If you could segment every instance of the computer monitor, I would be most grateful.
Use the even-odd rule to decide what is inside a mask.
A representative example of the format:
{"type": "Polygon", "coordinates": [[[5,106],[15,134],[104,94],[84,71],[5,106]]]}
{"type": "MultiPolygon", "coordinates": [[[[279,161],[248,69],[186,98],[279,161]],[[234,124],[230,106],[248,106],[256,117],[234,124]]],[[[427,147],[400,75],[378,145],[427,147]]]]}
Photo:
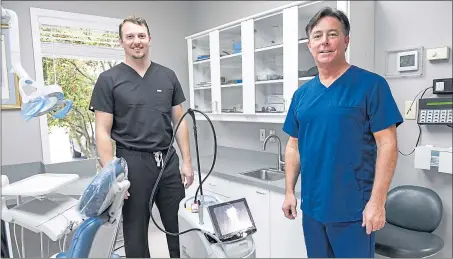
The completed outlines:
{"type": "Polygon", "coordinates": [[[244,197],[240,199],[234,200],[216,204],[208,207],[208,211],[217,237],[222,241],[230,240],[235,237],[242,237],[244,234],[249,235],[257,231],[253,218],[246,200],[244,197]]]}

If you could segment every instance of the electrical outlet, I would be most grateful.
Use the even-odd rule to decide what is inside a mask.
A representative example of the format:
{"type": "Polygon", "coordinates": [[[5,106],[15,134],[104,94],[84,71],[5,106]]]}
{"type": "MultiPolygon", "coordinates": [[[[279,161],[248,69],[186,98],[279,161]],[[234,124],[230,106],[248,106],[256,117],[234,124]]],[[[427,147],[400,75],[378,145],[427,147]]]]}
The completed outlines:
{"type": "Polygon", "coordinates": [[[405,108],[404,115],[405,119],[410,120],[414,120],[416,119],[417,109],[417,101],[406,101],[405,104],[405,108]]]}
{"type": "Polygon", "coordinates": [[[265,133],[265,129],[260,129],[260,141],[263,142],[265,141],[265,136],[266,138],[265,133]]]}
{"type": "MultiPolygon", "coordinates": [[[[275,130],[270,130],[269,134],[271,135],[274,134],[275,136],[275,130]]],[[[275,142],[275,138],[272,138],[268,141],[272,142],[275,142]]]]}

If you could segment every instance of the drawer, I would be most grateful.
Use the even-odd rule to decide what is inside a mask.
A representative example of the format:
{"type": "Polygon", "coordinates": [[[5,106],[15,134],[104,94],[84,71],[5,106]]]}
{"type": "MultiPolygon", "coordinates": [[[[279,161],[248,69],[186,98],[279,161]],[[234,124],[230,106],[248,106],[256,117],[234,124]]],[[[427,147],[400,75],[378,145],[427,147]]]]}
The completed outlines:
{"type": "MultiPolygon", "coordinates": [[[[206,180],[203,184],[203,190],[207,190],[220,195],[227,197],[231,197],[230,182],[229,180],[223,179],[219,177],[215,176],[211,174],[206,180]]],[[[202,173],[202,181],[207,174],[202,173]]],[[[195,176],[198,177],[198,175],[195,176]]]]}

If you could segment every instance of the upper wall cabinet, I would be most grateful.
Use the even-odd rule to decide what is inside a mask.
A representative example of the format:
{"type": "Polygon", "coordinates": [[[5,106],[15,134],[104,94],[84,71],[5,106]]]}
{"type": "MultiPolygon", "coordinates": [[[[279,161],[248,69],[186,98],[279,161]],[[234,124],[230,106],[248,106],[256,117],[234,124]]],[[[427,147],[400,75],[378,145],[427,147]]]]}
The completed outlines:
{"type": "MultiPolygon", "coordinates": [[[[346,54],[348,62],[374,72],[374,1],[300,1],[248,17],[187,37],[189,66],[190,106],[207,114],[211,120],[255,122],[283,123],[294,92],[317,74],[316,65],[308,47],[308,37],[304,29],[311,18],[323,7],[328,6],[344,11],[351,22],[350,43],[346,54]]],[[[197,113],[197,118],[204,119],[204,117],[197,113]]]]}

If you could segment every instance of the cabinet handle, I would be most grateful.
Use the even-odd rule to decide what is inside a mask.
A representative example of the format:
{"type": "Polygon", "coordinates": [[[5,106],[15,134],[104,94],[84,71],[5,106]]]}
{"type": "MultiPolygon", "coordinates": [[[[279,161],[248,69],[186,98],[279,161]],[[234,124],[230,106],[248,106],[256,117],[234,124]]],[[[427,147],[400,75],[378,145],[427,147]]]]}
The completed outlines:
{"type": "Polygon", "coordinates": [[[256,191],[256,193],[263,195],[265,195],[265,193],[264,192],[256,191]]]}
{"type": "Polygon", "coordinates": [[[208,183],[208,185],[213,186],[217,186],[213,184],[211,184],[213,183],[208,183]]]}

